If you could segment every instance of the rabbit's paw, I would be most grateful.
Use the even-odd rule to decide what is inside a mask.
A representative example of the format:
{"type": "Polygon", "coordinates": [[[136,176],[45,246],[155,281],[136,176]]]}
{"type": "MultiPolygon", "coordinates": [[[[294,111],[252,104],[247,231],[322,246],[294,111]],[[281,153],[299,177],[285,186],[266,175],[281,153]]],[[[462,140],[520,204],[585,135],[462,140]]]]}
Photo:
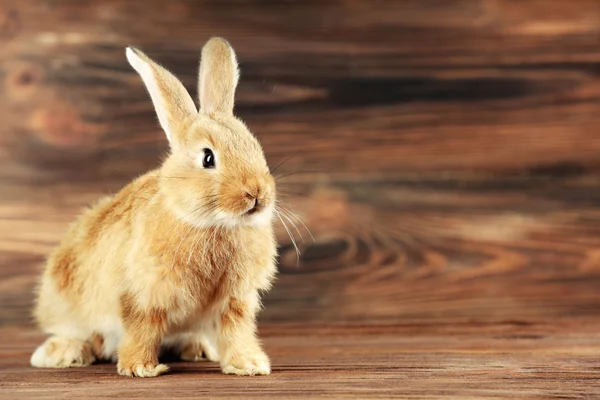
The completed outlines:
{"type": "Polygon", "coordinates": [[[91,344],[84,341],[53,336],[46,340],[43,344],[39,346],[33,354],[30,361],[32,366],[40,368],[58,368],[81,367],[90,365],[95,361],[95,357],[93,353],[91,344]]]}
{"type": "Polygon", "coordinates": [[[271,371],[269,359],[262,351],[255,354],[238,354],[231,357],[228,362],[222,363],[222,371],[226,374],[245,375],[249,376],[258,375],[269,375],[271,371]]]}
{"type": "Polygon", "coordinates": [[[134,362],[132,363],[119,361],[118,366],[118,373],[121,375],[133,377],[155,377],[165,373],[169,370],[168,365],[149,362],[134,362]]]}

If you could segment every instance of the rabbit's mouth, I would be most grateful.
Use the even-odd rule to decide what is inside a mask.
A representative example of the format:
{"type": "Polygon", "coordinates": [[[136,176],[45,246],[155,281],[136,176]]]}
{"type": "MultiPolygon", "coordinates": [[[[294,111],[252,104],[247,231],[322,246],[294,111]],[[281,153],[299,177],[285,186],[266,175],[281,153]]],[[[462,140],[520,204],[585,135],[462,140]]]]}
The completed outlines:
{"type": "Polygon", "coordinates": [[[245,214],[250,216],[256,213],[262,208],[262,203],[261,205],[258,199],[255,199],[254,202],[253,206],[248,210],[245,213],[245,214]]]}
{"type": "Polygon", "coordinates": [[[248,225],[259,226],[268,224],[272,221],[273,215],[273,206],[268,202],[262,201],[264,202],[259,201],[259,202],[253,205],[246,211],[241,215],[240,222],[244,225],[248,225]]]}

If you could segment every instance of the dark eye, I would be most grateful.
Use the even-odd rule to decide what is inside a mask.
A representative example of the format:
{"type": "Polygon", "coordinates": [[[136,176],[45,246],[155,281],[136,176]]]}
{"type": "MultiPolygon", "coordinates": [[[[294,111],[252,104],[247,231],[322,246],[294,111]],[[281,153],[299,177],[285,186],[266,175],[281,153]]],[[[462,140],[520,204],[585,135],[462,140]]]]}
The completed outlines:
{"type": "Polygon", "coordinates": [[[209,149],[207,148],[202,151],[204,151],[203,162],[203,167],[206,168],[214,168],[215,166],[215,158],[213,152],[209,149]]]}

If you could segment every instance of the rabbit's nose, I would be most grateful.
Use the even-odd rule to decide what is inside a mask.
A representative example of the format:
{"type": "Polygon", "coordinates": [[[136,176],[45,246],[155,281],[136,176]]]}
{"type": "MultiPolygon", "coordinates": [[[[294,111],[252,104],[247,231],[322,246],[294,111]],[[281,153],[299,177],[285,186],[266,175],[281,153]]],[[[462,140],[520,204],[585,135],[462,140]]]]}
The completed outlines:
{"type": "Polygon", "coordinates": [[[245,192],[247,197],[252,198],[260,198],[262,194],[263,191],[259,182],[253,182],[245,187],[245,192]]]}

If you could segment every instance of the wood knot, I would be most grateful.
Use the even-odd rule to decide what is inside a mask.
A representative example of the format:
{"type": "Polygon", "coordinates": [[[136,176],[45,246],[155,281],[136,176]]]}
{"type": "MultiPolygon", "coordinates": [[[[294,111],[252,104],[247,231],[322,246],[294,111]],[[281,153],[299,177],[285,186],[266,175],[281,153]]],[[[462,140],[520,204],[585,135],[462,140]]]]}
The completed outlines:
{"type": "Polygon", "coordinates": [[[41,69],[31,64],[22,64],[17,67],[7,76],[6,81],[7,94],[12,99],[18,101],[18,100],[29,99],[34,92],[35,92],[43,78],[43,73],[41,69]]]}
{"type": "Polygon", "coordinates": [[[322,237],[313,243],[298,243],[299,250],[301,254],[298,259],[295,247],[291,244],[282,245],[279,250],[280,258],[279,263],[280,267],[288,273],[306,273],[318,271],[333,271],[340,268],[348,264],[361,264],[369,260],[371,250],[367,244],[360,238],[349,235],[332,236],[330,232],[328,237],[322,237]],[[296,268],[299,266],[303,268],[296,268]]]}
{"type": "Polygon", "coordinates": [[[99,128],[92,124],[83,120],[77,108],[70,103],[62,102],[54,102],[34,112],[30,123],[33,131],[38,139],[54,147],[70,148],[83,146],[87,147],[95,142],[99,133],[99,128]]]}
{"type": "Polygon", "coordinates": [[[27,71],[23,71],[22,73],[18,75],[16,82],[18,85],[23,86],[28,86],[34,82],[35,78],[33,74],[30,73],[32,72],[27,71]]]}

